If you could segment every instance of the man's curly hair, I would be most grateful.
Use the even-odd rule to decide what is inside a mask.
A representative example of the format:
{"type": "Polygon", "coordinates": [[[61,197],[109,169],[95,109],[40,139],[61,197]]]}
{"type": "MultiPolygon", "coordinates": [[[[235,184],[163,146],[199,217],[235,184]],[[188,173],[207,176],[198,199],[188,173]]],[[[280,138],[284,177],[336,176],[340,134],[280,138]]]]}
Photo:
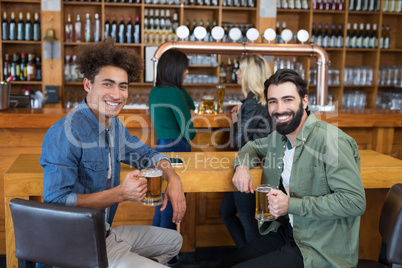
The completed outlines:
{"type": "Polygon", "coordinates": [[[114,40],[109,37],[109,38],[93,45],[82,45],[78,47],[78,55],[76,61],[78,70],[83,74],[83,76],[93,82],[95,77],[101,68],[107,66],[111,66],[118,67],[125,70],[127,73],[129,82],[137,81],[141,72],[143,61],[135,52],[134,50],[117,46],[114,45],[114,40]]]}

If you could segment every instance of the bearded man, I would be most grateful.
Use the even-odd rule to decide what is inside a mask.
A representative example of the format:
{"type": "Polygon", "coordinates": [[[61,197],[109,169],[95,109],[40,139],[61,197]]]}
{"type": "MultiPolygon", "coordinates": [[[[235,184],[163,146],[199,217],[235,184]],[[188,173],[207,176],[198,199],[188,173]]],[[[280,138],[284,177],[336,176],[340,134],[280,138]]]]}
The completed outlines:
{"type": "Polygon", "coordinates": [[[269,222],[258,221],[259,231],[263,235],[232,254],[217,266],[220,267],[357,267],[358,257],[360,217],[364,212],[366,205],[365,194],[360,174],[360,158],[356,141],[336,127],[317,119],[308,109],[308,98],[307,83],[293,70],[280,69],[264,83],[268,106],[268,111],[276,130],[266,137],[247,143],[242,149],[235,160],[235,173],[233,179],[234,186],[241,192],[253,192],[253,181],[249,169],[254,167],[263,160],[263,170],[262,183],[276,187],[267,194],[270,212],[277,219],[269,222]]]}

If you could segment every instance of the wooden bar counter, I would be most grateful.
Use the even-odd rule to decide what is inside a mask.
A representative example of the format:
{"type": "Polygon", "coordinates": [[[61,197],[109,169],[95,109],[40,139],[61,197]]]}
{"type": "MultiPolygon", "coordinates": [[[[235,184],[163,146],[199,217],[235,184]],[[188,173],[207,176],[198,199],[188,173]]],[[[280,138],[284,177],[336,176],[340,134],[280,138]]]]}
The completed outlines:
{"type": "MultiPolygon", "coordinates": [[[[203,213],[212,213],[217,211],[209,211],[199,212],[200,209],[209,210],[211,204],[206,204],[202,209],[200,205],[197,211],[192,193],[216,193],[236,190],[231,181],[233,174],[233,162],[236,152],[193,152],[189,153],[168,153],[168,157],[178,157],[183,159],[184,165],[174,168],[182,179],[184,189],[187,193],[187,211],[180,230],[184,238],[184,243],[182,251],[189,251],[197,246],[203,246],[202,241],[198,242],[200,236],[205,236],[205,224],[200,223],[197,218],[203,213]]],[[[367,207],[366,212],[362,217],[360,236],[360,257],[374,260],[378,257],[381,239],[378,230],[378,222],[380,210],[383,203],[386,192],[393,184],[401,182],[402,166],[401,160],[370,150],[361,150],[361,175],[367,198],[367,207]],[[374,189],[373,195],[369,192],[374,189]]],[[[15,247],[12,221],[8,203],[11,199],[17,197],[27,199],[41,200],[43,179],[43,169],[39,164],[39,154],[20,154],[5,174],[4,189],[6,212],[7,267],[17,267],[17,261],[15,257],[15,247]]],[[[153,208],[144,206],[131,202],[124,202],[119,207],[115,220],[114,225],[128,224],[122,219],[131,217],[138,220],[130,223],[144,224],[143,219],[145,213],[153,214],[153,208]]],[[[216,228],[220,223],[216,223],[214,228],[209,227],[208,236],[203,239],[212,240],[216,244],[219,239],[222,228],[216,228]]],[[[251,170],[255,185],[260,183],[262,168],[258,168],[251,170]]],[[[122,165],[121,179],[132,169],[128,165],[122,165]]]]}
{"type": "MultiPolygon", "coordinates": [[[[360,150],[372,150],[398,158],[402,160],[402,113],[398,111],[381,111],[369,110],[349,111],[343,110],[338,113],[334,112],[328,113],[315,113],[317,117],[339,127],[356,140],[360,150]]],[[[43,138],[47,130],[58,120],[68,113],[68,109],[54,108],[44,108],[42,109],[10,109],[0,112],[0,171],[1,177],[19,154],[40,154],[43,138]]],[[[223,193],[209,192],[211,193],[196,193],[187,195],[188,203],[198,212],[186,212],[197,214],[196,223],[198,236],[194,239],[197,243],[182,250],[191,251],[197,246],[234,245],[231,238],[218,216],[219,208],[223,193]],[[216,237],[217,244],[208,239],[211,235],[216,237]]],[[[194,124],[197,129],[197,134],[192,143],[192,152],[234,151],[233,145],[230,138],[232,129],[230,115],[226,113],[215,115],[199,115],[194,124]]],[[[123,110],[119,116],[121,121],[129,130],[132,135],[136,135],[146,144],[154,148],[156,140],[156,136],[148,110],[123,110]]],[[[4,198],[0,195],[0,254],[6,254],[5,233],[4,198]]],[[[141,210],[142,215],[134,220],[129,220],[125,217],[117,218],[118,224],[149,224],[152,220],[153,215],[152,211],[145,212],[141,210]]],[[[122,204],[119,209],[126,211],[133,209],[131,205],[122,204]]],[[[4,192],[4,181],[0,179],[0,193],[4,192]]]]}

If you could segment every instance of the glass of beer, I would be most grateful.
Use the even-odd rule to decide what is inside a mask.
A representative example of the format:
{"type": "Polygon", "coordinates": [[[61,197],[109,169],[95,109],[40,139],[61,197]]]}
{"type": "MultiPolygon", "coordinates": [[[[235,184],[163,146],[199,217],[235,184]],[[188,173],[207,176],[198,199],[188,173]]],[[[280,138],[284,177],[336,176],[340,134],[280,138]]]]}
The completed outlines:
{"type": "Polygon", "coordinates": [[[268,207],[269,204],[267,195],[271,189],[275,189],[276,188],[268,184],[263,184],[261,185],[256,186],[255,190],[256,196],[256,207],[255,218],[259,221],[272,221],[276,219],[273,215],[272,216],[268,207]]]}
{"type": "Polygon", "coordinates": [[[214,97],[211,95],[207,95],[203,96],[204,113],[208,114],[212,114],[214,110],[214,97]]]}
{"type": "Polygon", "coordinates": [[[147,191],[144,199],[140,201],[140,204],[148,206],[154,206],[161,205],[162,203],[162,171],[158,169],[145,169],[141,171],[143,178],[144,176],[147,180],[147,191]]]}
{"type": "Polygon", "coordinates": [[[215,87],[217,88],[217,93],[218,109],[218,113],[223,113],[223,106],[225,91],[225,86],[219,85],[215,87]]]}

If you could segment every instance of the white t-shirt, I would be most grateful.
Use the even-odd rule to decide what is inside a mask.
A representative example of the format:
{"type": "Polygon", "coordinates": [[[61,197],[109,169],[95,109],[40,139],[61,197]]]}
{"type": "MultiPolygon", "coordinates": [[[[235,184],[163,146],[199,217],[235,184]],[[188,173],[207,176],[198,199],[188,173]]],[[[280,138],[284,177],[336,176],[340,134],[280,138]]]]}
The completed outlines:
{"type": "MultiPolygon", "coordinates": [[[[288,196],[290,196],[289,191],[289,184],[294,155],[295,151],[295,147],[290,149],[289,150],[290,144],[289,140],[288,142],[287,140],[286,151],[285,149],[284,160],[284,166],[282,174],[281,173],[282,178],[282,182],[288,196]]],[[[292,227],[293,227],[293,215],[288,213],[289,217],[289,221],[292,227]]]]}

